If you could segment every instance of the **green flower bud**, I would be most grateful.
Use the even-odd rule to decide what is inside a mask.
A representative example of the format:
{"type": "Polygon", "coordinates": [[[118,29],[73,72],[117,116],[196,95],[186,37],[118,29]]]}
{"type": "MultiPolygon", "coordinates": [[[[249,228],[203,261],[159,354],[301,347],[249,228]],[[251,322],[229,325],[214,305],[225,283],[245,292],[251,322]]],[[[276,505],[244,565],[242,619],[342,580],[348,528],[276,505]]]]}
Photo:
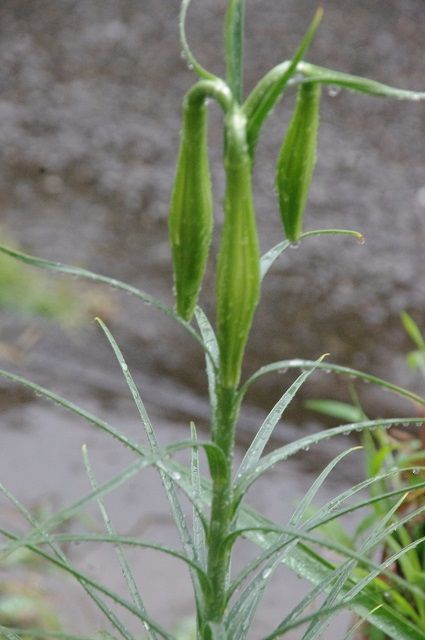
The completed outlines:
{"type": "Polygon", "coordinates": [[[218,259],[216,292],[217,296],[217,336],[220,352],[222,383],[225,387],[236,387],[239,381],[243,356],[260,290],[259,250],[252,193],[251,176],[251,166],[246,137],[246,119],[240,110],[234,110],[228,117],[226,125],[226,139],[225,162],[226,184],[224,207],[224,222],[218,259]]]}
{"type": "Polygon", "coordinates": [[[297,242],[302,232],[303,215],[316,160],[317,136],[319,120],[320,97],[321,93],[320,85],[313,83],[306,83],[301,85],[298,91],[296,106],[278,157],[276,175],[276,182],[281,216],[286,236],[290,242],[297,242]]]}
{"type": "Polygon", "coordinates": [[[213,210],[208,156],[207,125],[207,109],[205,95],[194,94],[186,97],[183,110],[183,121],[176,174],[172,192],[169,219],[169,234],[173,264],[177,314],[189,322],[193,314],[199,294],[206,267],[213,226],[213,210]]]}

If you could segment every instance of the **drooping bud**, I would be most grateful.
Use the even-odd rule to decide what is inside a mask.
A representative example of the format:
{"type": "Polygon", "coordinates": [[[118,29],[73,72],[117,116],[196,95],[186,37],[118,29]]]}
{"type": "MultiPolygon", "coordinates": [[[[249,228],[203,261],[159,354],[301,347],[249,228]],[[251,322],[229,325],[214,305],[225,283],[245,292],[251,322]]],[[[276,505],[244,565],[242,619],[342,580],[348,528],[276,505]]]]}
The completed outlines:
{"type": "Polygon", "coordinates": [[[316,154],[321,90],[320,85],[313,83],[306,83],[301,85],[298,91],[296,106],[285,137],[279,153],[276,169],[276,184],[282,221],[284,226],[286,236],[290,242],[294,243],[298,242],[302,229],[304,212],[316,160],[316,154]]]}
{"type": "Polygon", "coordinates": [[[185,99],[183,111],[183,120],[177,168],[171,199],[169,218],[169,233],[173,264],[177,314],[189,322],[195,309],[206,267],[213,226],[213,214],[211,185],[208,156],[206,95],[190,94],[185,99]]]}

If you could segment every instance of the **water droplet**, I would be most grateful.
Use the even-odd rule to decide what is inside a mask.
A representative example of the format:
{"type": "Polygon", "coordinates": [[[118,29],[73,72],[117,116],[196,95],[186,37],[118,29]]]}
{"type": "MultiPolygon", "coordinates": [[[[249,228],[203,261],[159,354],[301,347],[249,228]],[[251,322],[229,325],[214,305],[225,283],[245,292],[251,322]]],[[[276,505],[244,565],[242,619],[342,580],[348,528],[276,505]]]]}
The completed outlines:
{"type": "Polygon", "coordinates": [[[172,479],[177,481],[181,479],[181,474],[178,472],[173,472],[171,475],[172,479]]]}
{"type": "Polygon", "coordinates": [[[341,91],[341,88],[335,85],[330,85],[327,90],[329,97],[334,97],[338,96],[341,91]]]}
{"type": "Polygon", "coordinates": [[[420,469],[419,468],[415,468],[412,470],[412,474],[415,475],[419,475],[420,471],[420,469]]]}
{"type": "Polygon", "coordinates": [[[126,372],[128,371],[128,367],[127,364],[123,363],[122,365],[122,369],[125,373],[126,372]]]}
{"type": "Polygon", "coordinates": [[[300,243],[298,242],[293,242],[289,244],[290,248],[294,249],[298,249],[300,245],[300,243]]]}
{"type": "Polygon", "coordinates": [[[270,568],[266,568],[262,573],[262,577],[263,579],[267,579],[271,574],[272,573],[272,569],[270,568]]]}

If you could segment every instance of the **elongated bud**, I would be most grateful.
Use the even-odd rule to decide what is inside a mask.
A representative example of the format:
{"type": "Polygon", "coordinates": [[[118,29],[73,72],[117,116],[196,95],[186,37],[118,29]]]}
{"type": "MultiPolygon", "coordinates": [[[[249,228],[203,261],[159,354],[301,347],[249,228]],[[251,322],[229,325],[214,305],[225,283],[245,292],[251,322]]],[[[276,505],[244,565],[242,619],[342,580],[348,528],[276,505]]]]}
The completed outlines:
{"type": "Polygon", "coordinates": [[[251,164],[246,139],[246,118],[238,109],[229,115],[226,126],[226,143],[225,160],[226,188],[224,206],[224,222],[218,259],[216,292],[217,296],[217,335],[220,352],[222,383],[225,387],[236,387],[239,381],[243,356],[260,290],[259,250],[252,194],[251,175],[251,164]]]}
{"type": "Polygon", "coordinates": [[[183,112],[183,121],[176,174],[172,192],[169,219],[169,234],[173,264],[177,313],[187,321],[191,319],[196,305],[205,271],[213,227],[213,215],[211,185],[208,156],[207,125],[207,109],[205,95],[186,96],[183,112]]]}
{"type": "Polygon", "coordinates": [[[307,83],[301,85],[298,91],[296,106],[278,157],[276,172],[276,182],[281,216],[286,236],[290,242],[297,242],[302,232],[303,217],[316,159],[317,138],[321,90],[319,85],[314,83],[307,83]]]}

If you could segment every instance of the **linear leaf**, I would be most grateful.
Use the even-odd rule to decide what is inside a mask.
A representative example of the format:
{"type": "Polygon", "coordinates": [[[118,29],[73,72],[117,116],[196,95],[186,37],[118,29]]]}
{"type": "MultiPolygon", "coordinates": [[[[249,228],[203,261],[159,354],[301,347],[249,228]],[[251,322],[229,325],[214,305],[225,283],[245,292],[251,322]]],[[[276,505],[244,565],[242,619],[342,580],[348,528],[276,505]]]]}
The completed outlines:
{"type": "Polygon", "coordinates": [[[292,76],[296,73],[299,64],[309,47],[313,39],[322,17],[323,13],[323,9],[318,9],[305,35],[291,60],[283,63],[274,68],[261,79],[248,97],[243,106],[243,108],[248,120],[247,135],[248,143],[251,159],[253,159],[259,135],[263,124],[279,99],[292,76]]]}
{"type": "Polygon", "coordinates": [[[325,371],[347,376],[351,379],[357,379],[368,383],[370,382],[419,404],[425,407],[425,399],[418,395],[410,391],[378,377],[344,366],[327,363],[322,363],[318,364],[311,360],[294,359],[290,360],[284,360],[265,365],[255,372],[244,384],[241,389],[241,395],[242,397],[251,384],[264,375],[274,372],[279,372],[283,370],[296,368],[308,370],[314,368],[320,369],[325,371]]]}
{"type": "MultiPolygon", "coordinates": [[[[193,541],[195,549],[195,554],[203,570],[206,566],[207,559],[206,556],[206,545],[204,525],[199,515],[197,510],[193,508],[192,516],[193,530],[193,541]]],[[[201,492],[202,492],[200,471],[199,458],[199,449],[195,446],[192,448],[191,461],[191,480],[192,492],[196,500],[200,502],[201,492]]],[[[191,424],[191,436],[194,443],[196,446],[197,440],[197,433],[193,421],[191,424]]]]}
{"type": "MultiPolygon", "coordinates": [[[[236,476],[237,482],[242,481],[244,476],[252,470],[260,459],[265,447],[273,433],[284,412],[293,399],[300,388],[315,369],[310,370],[302,373],[291,385],[285,392],[270,412],[260,427],[253,441],[247,451],[242,461],[236,476]]],[[[325,356],[322,356],[317,362],[321,362],[325,356]]],[[[237,486],[235,489],[237,493],[237,486]]]]}
{"type": "Polygon", "coordinates": [[[149,306],[152,306],[160,310],[166,315],[172,318],[177,322],[203,347],[202,341],[200,337],[188,323],[178,316],[174,310],[149,294],[133,286],[119,280],[98,274],[85,269],[57,262],[35,257],[5,246],[0,244],[0,252],[32,266],[89,280],[100,283],[125,292],[140,299],[149,306]]]}
{"type": "Polygon", "coordinates": [[[237,492],[239,496],[243,496],[249,487],[260,476],[277,463],[290,457],[303,450],[307,450],[318,443],[340,435],[347,435],[355,431],[359,432],[377,428],[388,428],[395,425],[402,426],[422,426],[423,422],[423,418],[405,418],[401,419],[372,420],[340,426],[307,436],[277,449],[266,456],[261,460],[255,469],[249,472],[239,480],[237,487],[237,492]]]}
{"type": "Polygon", "coordinates": [[[207,351],[211,357],[206,356],[206,367],[211,414],[212,419],[215,414],[217,404],[216,385],[216,376],[219,364],[219,350],[217,340],[213,329],[206,315],[200,307],[198,306],[195,311],[195,317],[204,343],[207,351]]]}
{"type": "MultiPolygon", "coordinates": [[[[373,530],[358,550],[359,554],[365,555],[378,544],[381,539],[386,540],[388,535],[385,531],[385,527],[400,507],[406,496],[406,494],[399,499],[385,515],[382,519],[377,522],[373,530]]],[[[335,571],[336,576],[336,580],[330,590],[320,608],[330,608],[337,602],[345,586],[350,574],[356,565],[356,560],[350,560],[346,562],[335,571]]],[[[329,621],[330,615],[325,615],[311,622],[302,640],[313,640],[319,636],[325,626],[329,621]]],[[[284,620],[283,625],[298,617],[298,613],[294,612],[284,620]]]]}
{"type": "MultiPolygon", "coordinates": [[[[261,257],[260,266],[261,279],[263,279],[278,257],[290,246],[290,242],[288,240],[284,240],[274,246],[261,257]]],[[[301,241],[307,238],[325,235],[342,235],[353,236],[359,243],[363,243],[364,239],[363,235],[357,231],[340,229],[325,229],[323,230],[318,230],[302,233],[299,240],[301,241]]]]}
{"type": "MultiPolygon", "coordinates": [[[[114,546],[120,567],[133,601],[136,606],[144,615],[148,615],[135,579],[132,572],[129,564],[120,543],[116,541],[114,546]]],[[[98,496],[97,501],[102,518],[107,532],[110,537],[116,536],[109,514],[102,499],[98,496]]],[[[84,445],[82,450],[84,462],[93,492],[97,489],[98,485],[90,462],[86,445],[84,445]]],[[[157,636],[146,623],[143,623],[148,635],[151,640],[155,640],[157,636]]]]}
{"type": "Polygon", "coordinates": [[[215,79],[215,76],[202,67],[193,54],[188,44],[186,33],[186,19],[187,13],[191,0],[182,0],[181,4],[179,20],[180,42],[182,49],[182,53],[186,59],[188,66],[194,70],[200,78],[207,79],[215,79]]]}
{"type": "Polygon", "coordinates": [[[305,62],[300,62],[297,67],[297,72],[303,75],[308,82],[316,82],[338,86],[377,97],[394,98],[399,100],[418,101],[425,99],[425,92],[412,91],[395,88],[376,81],[361,77],[332,70],[305,62]]]}
{"type": "MultiPolygon", "coordinates": [[[[24,545],[31,551],[57,567],[63,570],[88,586],[91,587],[110,598],[114,603],[119,605],[137,617],[143,620],[163,638],[166,640],[175,640],[167,631],[163,629],[153,620],[138,610],[134,605],[123,598],[115,592],[109,589],[103,584],[91,578],[91,577],[57,557],[53,556],[31,543],[24,545]]],[[[19,537],[15,534],[4,529],[0,529],[1,533],[12,540],[19,541],[19,537]]],[[[128,639],[131,640],[131,635],[128,639]]]]}
{"type": "MultiPolygon", "coordinates": [[[[104,602],[94,590],[91,586],[86,583],[75,576],[77,581],[82,587],[86,593],[125,640],[133,640],[131,635],[115,614],[104,602]]],[[[3,493],[16,508],[18,511],[31,526],[42,530],[35,518],[15,496],[7,490],[4,486],[0,484],[0,489],[3,493]]],[[[72,568],[72,565],[60,547],[56,543],[54,537],[47,532],[43,530],[41,542],[46,542],[56,557],[64,563],[68,567],[72,568]]]]}

